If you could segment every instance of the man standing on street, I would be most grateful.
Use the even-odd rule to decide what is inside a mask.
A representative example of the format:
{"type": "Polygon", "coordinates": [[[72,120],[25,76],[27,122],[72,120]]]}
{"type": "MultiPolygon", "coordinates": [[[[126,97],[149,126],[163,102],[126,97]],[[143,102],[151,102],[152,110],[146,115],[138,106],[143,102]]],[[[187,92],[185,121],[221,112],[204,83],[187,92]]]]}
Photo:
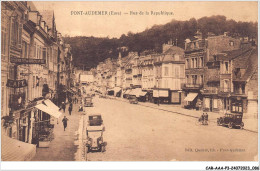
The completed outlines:
{"type": "Polygon", "coordinates": [[[66,106],[65,102],[62,102],[63,113],[64,112],[65,113],[66,106]]]}
{"type": "Polygon", "coordinates": [[[66,128],[67,127],[67,123],[68,119],[67,120],[66,116],[64,116],[63,120],[62,120],[64,128],[64,132],[66,128]]]}
{"type": "Polygon", "coordinates": [[[68,109],[69,111],[70,116],[71,115],[72,109],[72,103],[71,102],[68,109]]]}

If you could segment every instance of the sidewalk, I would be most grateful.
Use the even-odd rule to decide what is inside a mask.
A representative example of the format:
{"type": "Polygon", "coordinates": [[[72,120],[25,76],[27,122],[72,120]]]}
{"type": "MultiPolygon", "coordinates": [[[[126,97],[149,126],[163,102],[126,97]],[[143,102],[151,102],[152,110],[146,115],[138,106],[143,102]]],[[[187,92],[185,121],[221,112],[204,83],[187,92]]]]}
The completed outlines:
{"type": "Polygon", "coordinates": [[[59,119],[58,125],[57,122],[54,127],[54,138],[51,142],[49,146],[49,148],[37,148],[36,154],[32,161],[75,161],[77,157],[76,155],[78,146],[77,139],[77,134],[74,134],[78,131],[81,114],[78,110],[78,106],[77,104],[73,104],[73,108],[72,115],[69,115],[68,108],[68,104],[66,107],[65,116],[69,119],[68,121],[68,125],[65,131],[64,132],[62,120],[64,116],[64,112],[62,115],[59,119]]]}
{"type": "MultiPolygon", "coordinates": [[[[161,110],[174,113],[176,114],[183,115],[189,117],[198,118],[202,115],[202,111],[192,110],[182,108],[180,105],[168,104],[160,104],[160,105],[148,102],[139,102],[138,105],[140,105],[144,106],[161,110]]],[[[245,118],[247,117],[243,118],[244,126],[245,124],[244,129],[245,129],[249,131],[258,132],[258,119],[256,118],[245,118]]],[[[209,116],[209,120],[213,122],[217,122],[217,118],[223,116],[223,113],[219,112],[220,113],[214,112],[207,112],[209,116]]],[[[115,97],[110,98],[126,102],[128,103],[128,100],[123,98],[115,97]]]]}

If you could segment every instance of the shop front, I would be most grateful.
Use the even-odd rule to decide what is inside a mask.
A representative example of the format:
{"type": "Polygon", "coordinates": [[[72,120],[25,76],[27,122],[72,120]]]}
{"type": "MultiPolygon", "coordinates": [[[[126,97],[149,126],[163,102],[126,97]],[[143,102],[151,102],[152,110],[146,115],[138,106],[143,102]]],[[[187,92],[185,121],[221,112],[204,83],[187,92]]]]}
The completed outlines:
{"type": "Polygon", "coordinates": [[[247,99],[246,97],[236,96],[232,96],[230,97],[231,103],[231,112],[234,113],[238,113],[240,114],[247,113],[247,99]]]}
{"type": "Polygon", "coordinates": [[[203,110],[213,112],[218,112],[221,106],[220,102],[221,104],[221,102],[219,98],[218,99],[217,95],[213,95],[215,96],[204,96],[203,99],[203,110]]]}
{"type": "Polygon", "coordinates": [[[32,118],[33,122],[32,127],[33,127],[32,132],[32,143],[37,145],[37,147],[48,147],[50,142],[53,140],[54,136],[53,137],[53,132],[54,124],[55,124],[57,120],[62,114],[59,110],[59,109],[53,102],[48,99],[45,100],[41,102],[43,103],[38,103],[35,107],[34,113],[34,117],[32,118]]]}
{"type": "Polygon", "coordinates": [[[173,104],[181,104],[181,91],[172,91],[169,93],[171,93],[170,96],[172,105],[173,104]]]}
{"type": "Polygon", "coordinates": [[[186,104],[185,103],[184,108],[189,109],[196,109],[198,107],[199,109],[200,104],[196,102],[198,102],[198,99],[199,93],[195,92],[189,92],[184,99],[184,100],[186,104]]]}
{"type": "Polygon", "coordinates": [[[164,104],[168,103],[166,104],[170,103],[169,89],[153,89],[153,95],[154,103],[157,104],[164,103],[164,104]]]}

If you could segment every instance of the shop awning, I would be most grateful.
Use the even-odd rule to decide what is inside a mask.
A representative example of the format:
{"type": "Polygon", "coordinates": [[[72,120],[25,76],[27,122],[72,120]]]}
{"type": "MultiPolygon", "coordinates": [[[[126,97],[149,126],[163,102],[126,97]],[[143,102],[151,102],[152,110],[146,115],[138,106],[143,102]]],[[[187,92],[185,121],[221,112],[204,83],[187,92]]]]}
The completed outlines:
{"type": "Polygon", "coordinates": [[[35,156],[36,152],[36,145],[31,144],[20,141],[17,140],[4,135],[2,135],[1,148],[1,157],[2,161],[29,161],[35,156]]]}
{"type": "Polygon", "coordinates": [[[54,104],[51,100],[48,99],[44,101],[45,104],[50,107],[58,111],[59,111],[59,107],[54,104]]]}
{"type": "Polygon", "coordinates": [[[141,92],[140,92],[139,96],[144,96],[148,93],[143,91],[141,92]]]}
{"type": "Polygon", "coordinates": [[[139,97],[142,92],[141,88],[135,88],[137,89],[133,89],[130,93],[130,95],[135,95],[133,96],[139,97]]]}
{"type": "Polygon", "coordinates": [[[115,87],[114,90],[115,94],[119,92],[121,89],[120,87],[115,87]]]}
{"type": "Polygon", "coordinates": [[[198,93],[190,93],[185,97],[184,101],[192,101],[197,97],[198,93]]]}
{"type": "Polygon", "coordinates": [[[36,108],[52,116],[56,118],[58,118],[63,114],[57,110],[56,109],[56,108],[44,105],[45,104],[39,104],[35,106],[36,108]]]}
{"type": "Polygon", "coordinates": [[[130,89],[128,90],[126,90],[124,94],[128,94],[132,91],[130,89]]]}

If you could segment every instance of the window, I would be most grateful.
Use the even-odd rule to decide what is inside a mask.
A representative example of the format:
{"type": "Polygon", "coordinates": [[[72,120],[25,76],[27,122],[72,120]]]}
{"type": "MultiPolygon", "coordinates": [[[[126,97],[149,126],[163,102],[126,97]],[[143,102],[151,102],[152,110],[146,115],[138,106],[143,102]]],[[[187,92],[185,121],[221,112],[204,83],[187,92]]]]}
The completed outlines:
{"type": "Polygon", "coordinates": [[[41,50],[42,54],[42,60],[43,58],[46,62],[47,65],[47,49],[46,48],[42,48],[42,52],[41,50]]]}
{"type": "Polygon", "coordinates": [[[229,44],[230,46],[234,46],[234,42],[232,41],[230,41],[229,44]]]}
{"type": "Polygon", "coordinates": [[[22,58],[28,58],[28,46],[27,42],[23,41],[22,44],[22,58]]]}
{"type": "Polygon", "coordinates": [[[224,84],[223,88],[224,92],[229,92],[229,80],[224,80],[224,84]]]}
{"type": "Polygon", "coordinates": [[[33,89],[35,86],[35,76],[33,76],[33,89]]]}
{"type": "Polygon", "coordinates": [[[189,81],[189,75],[186,75],[186,84],[187,84],[191,83],[189,81]]]}
{"type": "Polygon", "coordinates": [[[197,84],[197,75],[192,75],[192,84],[195,85],[197,84]]]}
{"type": "Polygon", "coordinates": [[[163,75],[168,76],[169,72],[168,74],[168,67],[165,67],[165,74],[163,75]]]}
{"type": "Polygon", "coordinates": [[[200,67],[201,68],[204,66],[203,57],[200,57],[200,65],[199,63],[200,67]]]}
{"type": "Polygon", "coordinates": [[[200,78],[201,81],[200,82],[202,85],[204,82],[203,75],[201,75],[200,78]]]}
{"type": "Polygon", "coordinates": [[[2,53],[1,59],[4,60],[5,60],[7,55],[8,41],[8,22],[7,17],[2,11],[1,24],[1,55],[2,53]]]}
{"type": "Polygon", "coordinates": [[[229,71],[229,62],[225,62],[225,64],[223,65],[225,65],[224,69],[224,73],[228,73],[229,71]]]}
{"type": "Polygon", "coordinates": [[[180,68],[180,78],[184,78],[184,71],[185,73],[184,69],[184,65],[181,65],[180,68]]]}
{"type": "Polygon", "coordinates": [[[194,61],[194,68],[197,68],[198,66],[197,58],[195,58],[194,61]]]}
{"type": "Polygon", "coordinates": [[[168,88],[168,80],[165,80],[165,87],[163,88],[168,88]]]}
{"type": "Polygon", "coordinates": [[[180,70],[179,66],[175,66],[175,78],[180,78],[180,74],[179,70],[180,70]]]}
{"type": "Polygon", "coordinates": [[[192,61],[191,68],[194,68],[194,58],[192,58],[192,61]]]}
{"type": "Polygon", "coordinates": [[[189,67],[189,59],[186,59],[185,66],[187,70],[189,67]]]}

